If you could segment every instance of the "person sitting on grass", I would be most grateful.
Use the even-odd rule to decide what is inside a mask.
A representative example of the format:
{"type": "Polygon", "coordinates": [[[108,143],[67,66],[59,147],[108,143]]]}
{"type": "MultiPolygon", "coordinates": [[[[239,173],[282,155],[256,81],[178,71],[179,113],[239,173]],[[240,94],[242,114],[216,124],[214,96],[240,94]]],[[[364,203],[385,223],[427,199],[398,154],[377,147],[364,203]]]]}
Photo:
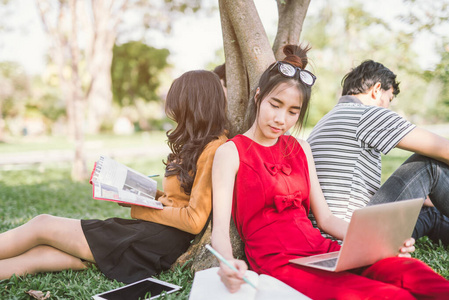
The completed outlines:
{"type": "Polygon", "coordinates": [[[226,70],[225,63],[221,64],[214,68],[213,72],[218,75],[219,78],[225,93],[225,96],[227,96],[227,85],[226,74],[226,70]]]}
{"type": "MultiPolygon", "coordinates": [[[[261,76],[254,96],[250,101],[255,104],[250,112],[252,125],[244,134],[236,136],[218,148],[214,159],[212,172],[213,188],[213,219],[212,246],[239,271],[235,271],[220,262],[219,276],[230,292],[237,292],[244,283],[243,276],[248,267],[245,261],[233,258],[229,229],[231,214],[241,238],[245,245],[245,253],[251,269],[259,274],[267,274],[280,280],[313,299],[416,299],[415,297],[441,299],[449,295],[449,282],[421,261],[408,257],[388,257],[364,268],[341,272],[330,272],[289,263],[291,259],[341,250],[339,243],[323,237],[308,218],[309,208],[313,209],[321,229],[342,240],[348,228],[348,223],[332,215],[320,188],[310,148],[307,142],[283,134],[296,124],[301,127],[308,108],[312,87],[317,77],[306,70],[308,48],[289,45],[284,47],[285,59],[270,65],[261,76]]],[[[414,240],[410,237],[398,251],[403,255],[410,256],[409,252],[414,250],[414,240]]]]}
{"type": "Polygon", "coordinates": [[[167,157],[165,175],[163,182],[163,191],[158,191],[156,196],[165,207],[161,210],[131,205],[131,219],[112,218],[105,220],[79,220],[47,215],[40,215],[21,226],[0,234],[0,279],[5,279],[15,274],[19,276],[41,272],[58,271],[68,269],[83,270],[93,263],[109,278],[128,283],[152,276],[171,267],[178,257],[187,250],[193,237],[202,230],[210,215],[212,204],[211,168],[216,149],[227,140],[226,135],[228,122],[226,114],[227,102],[218,76],[210,71],[188,71],[173,82],[167,95],[165,107],[166,114],[177,123],[176,128],[167,132],[168,142],[171,152],[167,157]]]}
{"type": "Polygon", "coordinates": [[[414,125],[388,108],[395,96],[399,94],[399,84],[394,73],[382,64],[368,59],[344,76],[342,96],[337,105],[316,124],[308,139],[313,155],[319,181],[325,197],[333,214],[349,222],[354,210],[368,205],[409,199],[430,197],[431,202],[427,201],[421,211],[412,236],[416,239],[426,235],[437,243],[441,240],[444,245],[449,245],[449,161],[449,140],[414,125]],[[386,154],[395,147],[415,153],[389,177],[381,187],[381,153],[386,154]]]}

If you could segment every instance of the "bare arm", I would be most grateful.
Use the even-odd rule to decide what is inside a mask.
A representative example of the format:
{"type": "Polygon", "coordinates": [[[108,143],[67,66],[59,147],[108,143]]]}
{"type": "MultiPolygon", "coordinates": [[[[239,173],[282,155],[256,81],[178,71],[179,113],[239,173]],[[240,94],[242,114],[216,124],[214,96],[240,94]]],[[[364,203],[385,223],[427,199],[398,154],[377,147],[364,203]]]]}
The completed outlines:
{"type": "Polygon", "coordinates": [[[183,207],[165,206],[163,210],[157,210],[140,206],[132,205],[131,212],[131,216],[134,218],[150,221],[160,224],[171,226],[193,234],[198,234],[203,228],[210,214],[212,206],[212,166],[216,149],[227,140],[223,135],[219,140],[209,143],[198,159],[197,166],[197,170],[191,192],[189,201],[187,206],[183,207]]]}
{"type": "MultiPolygon", "coordinates": [[[[314,215],[317,221],[318,227],[327,233],[343,241],[347,231],[349,223],[333,215],[328,206],[321,189],[318,179],[311,150],[307,142],[298,139],[305,152],[307,157],[309,168],[310,184],[311,182],[310,199],[311,207],[314,215]]],[[[410,253],[414,251],[415,249],[414,245],[415,241],[412,237],[404,241],[403,246],[399,249],[398,256],[411,257],[410,253]]]]}
{"type": "Polygon", "coordinates": [[[239,161],[238,152],[234,143],[229,142],[219,147],[217,150],[212,169],[212,185],[214,193],[213,196],[213,227],[211,239],[213,247],[224,257],[227,259],[232,259],[233,257],[229,233],[230,231],[230,225],[233,195],[235,179],[239,166],[239,161]]]}
{"type": "Polygon", "coordinates": [[[242,278],[248,267],[244,261],[234,259],[233,256],[229,232],[230,228],[233,194],[236,174],[239,168],[239,159],[238,152],[234,143],[228,142],[220,147],[217,151],[214,160],[212,170],[213,202],[213,226],[211,239],[213,247],[226,259],[240,271],[238,272],[233,271],[221,262],[220,269],[218,273],[222,281],[231,293],[238,291],[244,282],[242,278]]]}
{"type": "Polygon", "coordinates": [[[424,129],[417,127],[411,131],[398,143],[397,147],[401,149],[411,151],[440,161],[445,163],[449,166],[449,140],[445,138],[424,129]]]}
{"type": "Polygon", "coordinates": [[[317,221],[318,227],[327,233],[341,240],[343,240],[347,230],[348,226],[347,222],[333,215],[328,206],[321,189],[316,172],[315,166],[312,154],[310,147],[308,143],[302,140],[298,140],[303,148],[307,157],[309,171],[310,183],[310,198],[311,208],[315,217],[317,221]]]}

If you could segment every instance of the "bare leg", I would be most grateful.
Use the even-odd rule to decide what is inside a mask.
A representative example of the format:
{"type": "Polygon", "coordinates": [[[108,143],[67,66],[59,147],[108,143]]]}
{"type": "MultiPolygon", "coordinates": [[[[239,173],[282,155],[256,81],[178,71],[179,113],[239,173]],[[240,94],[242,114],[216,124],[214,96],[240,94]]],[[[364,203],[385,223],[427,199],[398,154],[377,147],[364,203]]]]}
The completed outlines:
{"type": "Polygon", "coordinates": [[[80,258],[91,262],[95,262],[92,253],[82,230],[80,220],[57,217],[49,215],[39,215],[20,227],[11,230],[0,234],[0,260],[11,258],[21,255],[35,247],[41,245],[47,245],[57,249],[77,258],[80,258]]]}
{"type": "Polygon", "coordinates": [[[83,263],[80,259],[57,249],[50,246],[41,245],[33,248],[20,255],[10,258],[0,260],[0,280],[10,278],[14,273],[18,276],[29,274],[33,274],[41,272],[61,271],[66,269],[81,270],[87,268],[87,265],[83,263]]]}

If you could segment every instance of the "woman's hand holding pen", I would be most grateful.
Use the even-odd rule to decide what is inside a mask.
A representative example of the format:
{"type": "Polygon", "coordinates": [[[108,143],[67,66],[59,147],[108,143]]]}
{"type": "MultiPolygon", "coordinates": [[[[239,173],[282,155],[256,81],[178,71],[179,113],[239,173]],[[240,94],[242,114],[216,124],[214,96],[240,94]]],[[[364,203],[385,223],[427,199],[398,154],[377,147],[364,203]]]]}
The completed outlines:
{"type": "Polygon", "coordinates": [[[415,245],[414,247],[415,241],[416,240],[412,237],[406,240],[405,240],[403,245],[399,250],[399,254],[396,256],[403,257],[411,257],[411,253],[415,251],[415,245]]]}
{"type": "Polygon", "coordinates": [[[243,260],[233,259],[228,259],[229,263],[235,267],[239,271],[237,272],[228,267],[224,262],[220,262],[220,268],[217,274],[220,276],[221,280],[225,285],[229,292],[233,293],[237,292],[242,284],[245,284],[243,277],[248,268],[246,264],[243,260]]]}

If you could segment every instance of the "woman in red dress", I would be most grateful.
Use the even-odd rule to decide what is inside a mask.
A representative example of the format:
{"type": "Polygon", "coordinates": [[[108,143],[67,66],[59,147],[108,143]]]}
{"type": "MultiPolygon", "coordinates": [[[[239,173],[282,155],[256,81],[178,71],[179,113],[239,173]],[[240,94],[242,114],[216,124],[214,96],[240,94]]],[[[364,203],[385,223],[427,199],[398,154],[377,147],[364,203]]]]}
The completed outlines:
{"type": "Polygon", "coordinates": [[[400,299],[437,298],[449,295],[449,282],[421,261],[411,258],[409,252],[414,251],[414,239],[408,239],[400,250],[398,257],[387,258],[363,269],[335,273],[294,265],[288,260],[302,256],[338,251],[340,247],[338,243],[322,237],[319,231],[313,227],[307,216],[311,207],[321,229],[339,239],[344,239],[348,223],[332,215],[323,196],[317,177],[310,148],[306,142],[284,134],[296,124],[300,129],[306,114],[312,87],[317,77],[306,70],[308,48],[289,45],[284,48],[285,60],[273,64],[262,74],[250,108],[249,130],[219,147],[215,155],[212,174],[213,180],[213,220],[212,245],[240,271],[234,272],[224,264],[220,265],[219,275],[229,291],[236,292],[244,282],[242,277],[247,268],[246,262],[233,258],[229,234],[230,216],[232,216],[240,236],[245,244],[245,254],[252,270],[275,277],[314,299],[355,299],[396,298],[400,299]]]}

